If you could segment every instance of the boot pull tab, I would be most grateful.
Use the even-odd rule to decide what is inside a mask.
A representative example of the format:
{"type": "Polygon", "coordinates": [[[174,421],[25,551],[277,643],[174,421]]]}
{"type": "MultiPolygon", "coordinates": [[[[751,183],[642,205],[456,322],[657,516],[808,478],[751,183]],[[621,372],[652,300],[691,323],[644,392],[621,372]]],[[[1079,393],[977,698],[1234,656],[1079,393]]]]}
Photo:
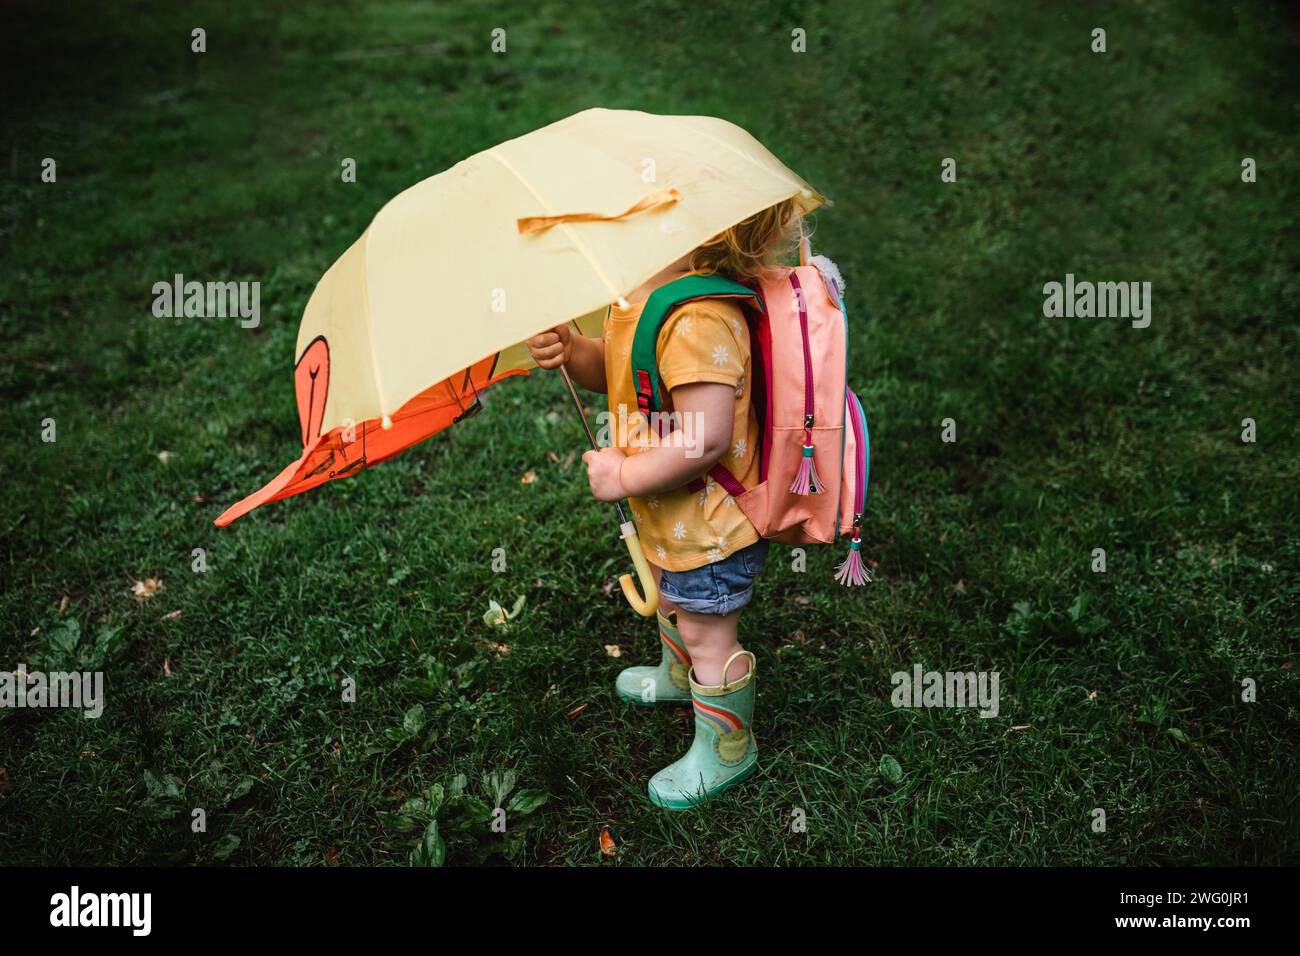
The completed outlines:
{"type": "Polygon", "coordinates": [[[746,650],[742,650],[732,654],[727,660],[723,667],[723,674],[720,688],[725,693],[731,685],[728,676],[731,664],[738,657],[742,655],[748,655],[750,663],[750,670],[746,672],[746,676],[755,672],[756,668],[756,659],[754,654],[746,650]]]}

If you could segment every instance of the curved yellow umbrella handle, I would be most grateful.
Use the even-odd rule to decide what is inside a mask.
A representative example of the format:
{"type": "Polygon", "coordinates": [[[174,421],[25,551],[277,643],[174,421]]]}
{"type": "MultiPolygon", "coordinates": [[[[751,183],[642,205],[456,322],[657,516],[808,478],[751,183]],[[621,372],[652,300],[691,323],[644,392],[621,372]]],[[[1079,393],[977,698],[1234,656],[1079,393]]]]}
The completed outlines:
{"type": "Polygon", "coordinates": [[[620,577],[619,582],[625,597],[633,609],[642,616],[647,617],[654,616],[658,610],[660,595],[648,562],[645,557],[634,523],[629,521],[621,524],[621,532],[639,579],[644,598],[638,592],[631,574],[625,574],[620,577]]]}

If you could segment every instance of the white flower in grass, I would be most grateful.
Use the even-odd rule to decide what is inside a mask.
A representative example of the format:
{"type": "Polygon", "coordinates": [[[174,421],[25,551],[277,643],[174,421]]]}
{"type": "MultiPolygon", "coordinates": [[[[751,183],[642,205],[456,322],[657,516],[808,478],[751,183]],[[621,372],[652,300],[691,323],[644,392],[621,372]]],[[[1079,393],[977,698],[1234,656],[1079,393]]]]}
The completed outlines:
{"type": "Polygon", "coordinates": [[[723,560],[724,556],[723,552],[717,548],[712,548],[707,553],[707,557],[710,562],[715,562],[723,560]]]}
{"type": "Polygon", "coordinates": [[[725,345],[716,345],[712,352],[712,361],[715,366],[725,366],[729,360],[729,351],[725,345]]]}
{"type": "Polygon", "coordinates": [[[678,541],[683,540],[686,536],[686,529],[684,523],[680,521],[677,521],[673,529],[673,535],[678,541]]]}
{"type": "Polygon", "coordinates": [[[667,559],[667,552],[665,548],[661,545],[656,545],[656,553],[658,557],[661,561],[667,559]]]}
{"type": "Polygon", "coordinates": [[[736,442],[733,451],[733,458],[740,460],[744,458],[747,453],[747,439],[742,438],[736,442]]]}

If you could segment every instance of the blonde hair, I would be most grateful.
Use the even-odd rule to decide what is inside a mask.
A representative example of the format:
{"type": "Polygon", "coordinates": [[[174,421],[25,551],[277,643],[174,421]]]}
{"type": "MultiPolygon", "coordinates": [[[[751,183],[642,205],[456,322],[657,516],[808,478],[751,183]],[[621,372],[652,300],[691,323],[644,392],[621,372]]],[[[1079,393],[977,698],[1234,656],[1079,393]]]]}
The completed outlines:
{"type": "Polygon", "coordinates": [[[690,267],[694,270],[717,273],[741,281],[761,278],[768,269],[797,252],[800,242],[807,234],[804,220],[793,198],[766,208],[743,220],[694,250],[690,256],[690,267]]]}

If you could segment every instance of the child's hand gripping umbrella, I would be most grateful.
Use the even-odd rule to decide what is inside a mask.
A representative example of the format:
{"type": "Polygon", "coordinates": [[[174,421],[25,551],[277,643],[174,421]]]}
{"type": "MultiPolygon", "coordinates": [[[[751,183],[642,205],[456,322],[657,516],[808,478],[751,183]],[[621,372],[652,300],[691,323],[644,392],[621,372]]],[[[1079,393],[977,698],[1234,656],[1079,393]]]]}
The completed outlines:
{"type": "MultiPolygon", "coordinates": [[[[644,596],[638,594],[630,574],[622,575],[619,580],[624,595],[631,607],[639,614],[646,617],[654,616],[659,607],[659,591],[639,540],[634,523],[628,520],[620,501],[614,504],[620,524],[620,531],[636,570],[644,596]]],[[[586,418],[581,401],[567,369],[562,365],[560,369],[564,383],[574,403],[592,449],[599,450],[599,445],[586,418]]]]}
{"type": "MultiPolygon", "coordinates": [[[[826,201],[745,131],[719,119],[591,109],[475,155],[401,193],[384,206],[364,234],[326,271],[307,304],[297,336],[295,382],[303,453],[268,484],[224,512],[215,522],[222,527],[262,504],[301,493],[324,482],[356,474],[480,410],[479,393],[502,378],[525,373],[534,364],[523,342],[539,332],[571,319],[587,334],[598,333],[601,310],[701,244],[758,211],[794,197],[805,213],[826,201]]],[[[658,595],[638,542],[619,506],[623,533],[647,597],[641,598],[624,575],[623,592],[641,614],[654,614],[658,595]]]]}

